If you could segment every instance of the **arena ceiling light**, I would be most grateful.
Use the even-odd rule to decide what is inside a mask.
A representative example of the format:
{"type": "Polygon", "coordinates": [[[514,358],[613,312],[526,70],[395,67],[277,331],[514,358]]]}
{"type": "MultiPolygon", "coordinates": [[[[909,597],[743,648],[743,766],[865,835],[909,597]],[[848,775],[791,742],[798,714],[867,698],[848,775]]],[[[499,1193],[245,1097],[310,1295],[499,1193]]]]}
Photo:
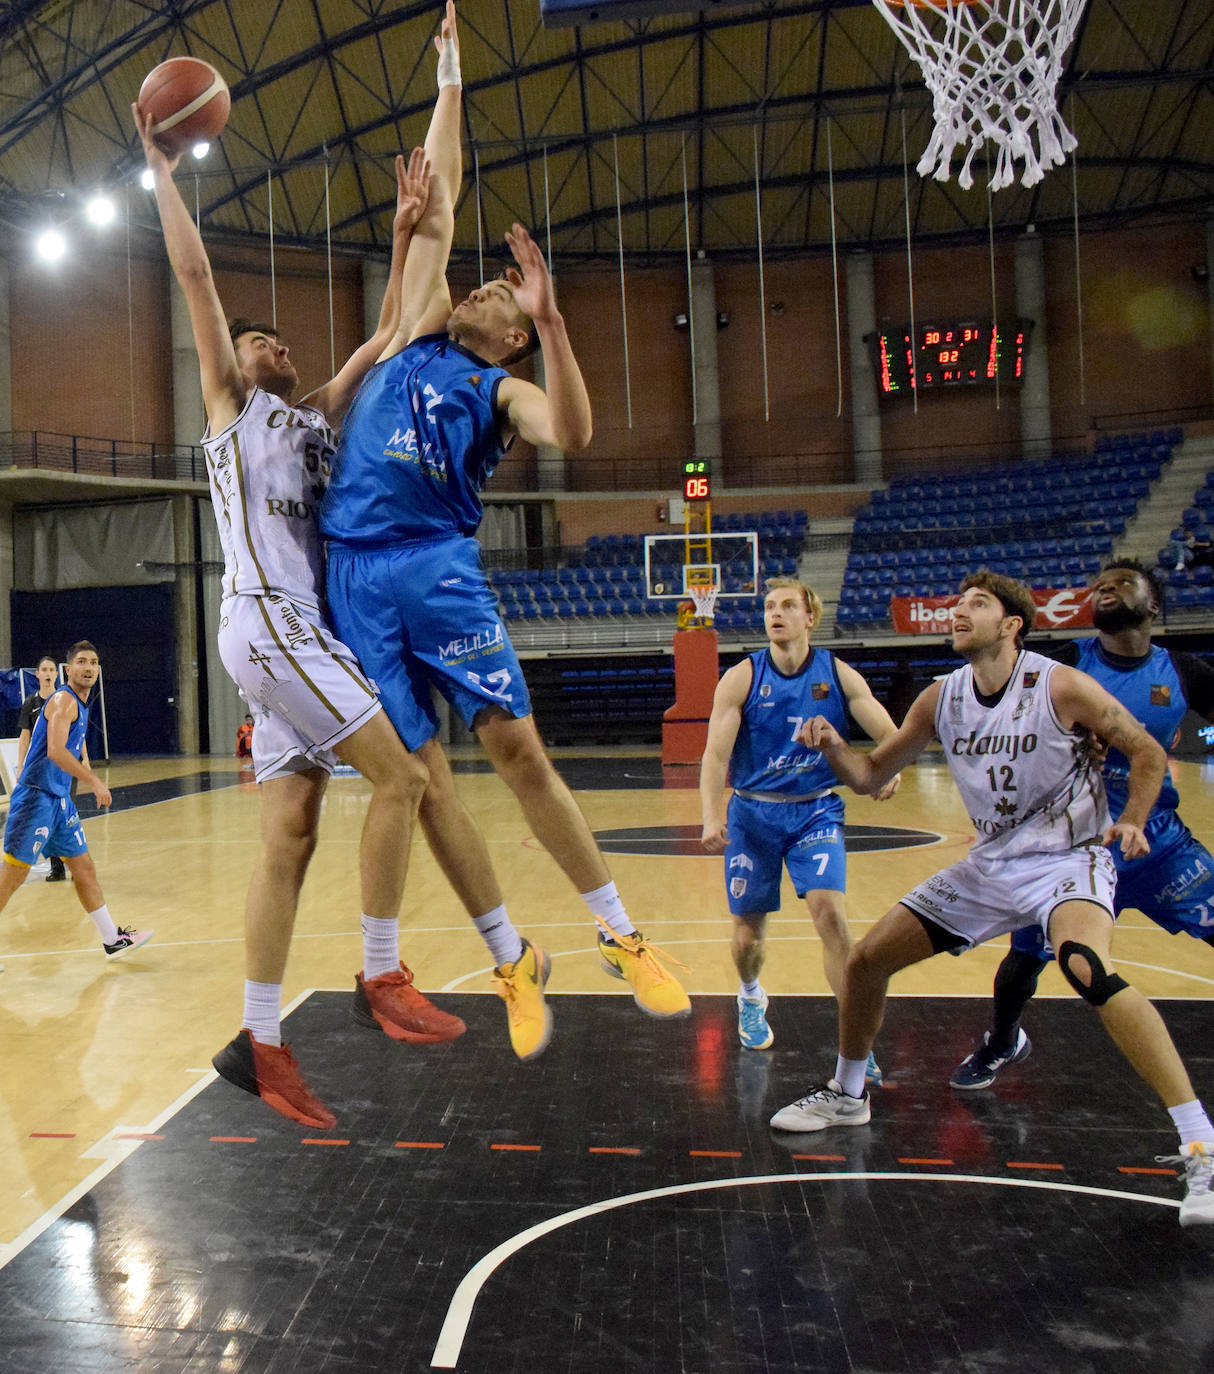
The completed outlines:
{"type": "Polygon", "coordinates": [[[155,185],[154,174],[150,168],[145,167],[141,173],[139,179],[141,187],[146,190],[153,190],[155,185]]]}
{"type": "Polygon", "coordinates": [[[202,160],[206,156],[210,149],[210,143],[206,141],[199,141],[192,146],[192,156],[197,160],[202,160]]]}
{"type": "Polygon", "coordinates": [[[35,251],[39,258],[48,263],[60,260],[64,255],[67,249],[67,241],[57,229],[49,228],[40,232],[35,241],[35,251]]]}
{"type": "Polygon", "coordinates": [[[116,209],[114,203],[108,196],[98,193],[87,202],[86,209],[86,215],[90,222],[96,226],[103,227],[113,222],[116,216],[116,209]]]}

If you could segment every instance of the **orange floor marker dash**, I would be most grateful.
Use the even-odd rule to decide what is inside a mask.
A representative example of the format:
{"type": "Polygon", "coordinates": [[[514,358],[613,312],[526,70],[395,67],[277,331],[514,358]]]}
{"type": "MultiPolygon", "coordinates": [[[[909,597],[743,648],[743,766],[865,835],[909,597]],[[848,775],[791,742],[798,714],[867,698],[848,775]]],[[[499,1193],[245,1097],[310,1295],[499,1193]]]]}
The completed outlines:
{"type": "Polygon", "coordinates": [[[76,1132],[31,1132],[29,1138],[40,1139],[72,1139],[76,1138],[76,1132]]]}
{"type": "Polygon", "coordinates": [[[542,1149],[540,1145],[532,1144],[497,1143],[491,1143],[490,1148],[497,1151],[532,1152],[538,1152],[542,1149]]]}
{"type": "Polygon", "coordinates": [[[421,1141],[396,1141],[394,1147],[400,1149],[443,1149],[445,1146],[445,1142],[421,1141]]]}
{"type": "Polygon", "coordinates": [[[1177,1170],[1163,1168],[1128,1166],[1118,1166],[1118,1172],[1135,1175],[1159,1175],[1171,1177],[1177,1176],[1177,1170]]]}
{"type": "Polygon", "coordinates": [[[795,1153],[791,1157],[795,1160],[803,1161],[822,1162],[846,1162],[846,1156],[819,1154],[795,1153]]]}
{"type": "Polygon", "coordinates": [[[1023,1162],[1009,1161],[1006,1166],[1010,1169],[1030,1169],[1062,1171],[1064,1167],[1061,1163],[1045,1162],[1023,1162]]]}
{"type": "Polygon", "coordinates": [[[218,1136],[211,1136],[210,1141],[218,1143],[256,1143],[258,1137],[218,1136]]]}
{"type": "Polygon", "coordinates": [[[950,1166],[955,1167],[955,1162],[951,1159],[927,1158],[911,1158],[899,1158],[897,1162],[904,1165],[914,1165],[925,1166],[929,1165],[938,1166],[950,1166]]]}
{"type": "Polygon", "coordinates": [[[610,1154],[615,1155],[638,1156],[641,1154],[641,1149],[634,1147],[588,1147],[588,1152],[594,1154],[610,1154]]]}
{"type": "Polygon", "coordinates": [[[742,1158],[742,1151],[710,1150],[689,1150],[690,1157],[709,1158],[723,1158],[738,1159],[742,1158]]]}
{"type": "Polygon", "coordinates": [[[341,1147],[350,1145],[350,1139],[326,1138],[304,1138],[300,1140],[301,1145],[320,1146],[336,1146],[341,1147]]]}

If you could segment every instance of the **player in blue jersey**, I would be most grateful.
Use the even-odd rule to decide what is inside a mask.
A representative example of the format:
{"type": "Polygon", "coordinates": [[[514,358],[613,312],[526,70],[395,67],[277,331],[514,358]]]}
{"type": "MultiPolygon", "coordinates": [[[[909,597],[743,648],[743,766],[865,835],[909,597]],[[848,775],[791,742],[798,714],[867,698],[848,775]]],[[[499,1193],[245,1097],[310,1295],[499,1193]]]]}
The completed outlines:
{"type": "MultiPolygon", "coordinates": [[[[1163,602],[1163,589],[1156,576],[1134,558],[1110,561],[1092,583],[1094,638],[1069,643],[1057,658],[1090,674],[1136,718],[1165,750],[1169,748],[1188,709],[1214,722],[1214,669],[1192,655],[1150,645],[1151,628],[1163,602]]],[[[1166,930],[1214,944],[1214,858],[1178,816],[1179,797],[1170,777],[1166,777],[1145,829],[1151,852],[1146,857],[1128,862],[1115,847],[1112,852],[1117,871],[1116,910],[1137,909],[1166,930]]],[[[1019,1020],[1036,989],[1040,972],[1054,956],[1038,926],[1017,930],[995,976],[993,1020],[980,1045],[957,1067],[950,1081],[955,1088],[974,1091],[990,1086],[1002,1070],[1027,1058],[1032,1045],[1019,1020]]],[[[1111,809],[1115,814],[1125,805],[1129,762],[1113,749],[1102,770],[1111,809]]]]}
{"type": "Polygon", "coordinates": [[[110,791],[83,758],[89,715],[89,699],[100,672],[98,654],[93,644],[82,640],[67,651],[65,672],[66,685],[52,692],[34,724],[21,773],[12,793],[4,838],[4,861],[0,868],[0,911],[25,880],[32,865],[43,851],[61,855],[74,881],[76,894],[97,929],[107,958],[118,957],[151,940],[154,932],[117,927],[109,912],[71,793],[72,779],[77,779],[92,791],[99,807],[108,807],[112,800],[110,791]]]}
{"type": "MultiPolygon", "coordinates": [[[[738,1034],[744,1048],[766,1050],[775,1039],[766,1017],[768,998],[760,982],[768,914],[779,909],[782,871],[786,865],[799,899],[804,899],[822,945],[824,972],[837,997],[852,943],[845,913],[844,803],[835,790],[839,781],[823,756],[796,738],[805,721],[822,714],[846,737],[848,712],[877,742],[896,732],[894,722],[856,669],[809,643],[823,606],[815,593],[793,578],[777,577],[766,583],[764,618],[769,644],[724,672],[716,690],[700,775],[703,847],[710,853],[724,853],[727,896],[733,921],[732,956],[739,975],[738,1034]],[[726,775],[734,790],[726,808],[726,775]]],[[[879,799],[891,797],[901,781],[896,776],[876,794],[879,799]]],[[[880,1082],[880,1071],[870,1053],[868,1081],[880,1082]]]]}
{"type": "Polygon", "coordinates": [[[505,1002],[512,1045],[522,1059],[543,1052],[552,1024],[543,994],[550,962],[509,921],[482,836],[457,794],[436,734],[438,721],[429,696],[436,684],[476,734],[496,770],[516,795],[537,837],[568,876],[601,926],[600,959],[610,975],[627,979],[641,1008],[660,1018],[689,1013],[687,994],[633,926],[584,817],[547,756],[532,719],[527,687],[484,574],[475,535],[482,516],[481,490],[514,437],[572,452],[585,449],[592,435],[591,406],[541,252],[518,223],[505,237],[518,267],[478,288],[454,309],[445,277],[461,176],[459,60],[454,4],[449,3],[438,40],[440,92],[425,147],[434,175],[427,207],[414,232],[406,261],[400,329],[361,388],[345,422],[320,518],[328,543],[327,586],[335,626],[375,682],[392,724],[431,774],[418,814],[435,855],[485,940],[495,963],[495,986],[505,1002]],[[547,391],[508,372],[537,345],[542,348],[547,391]]]}

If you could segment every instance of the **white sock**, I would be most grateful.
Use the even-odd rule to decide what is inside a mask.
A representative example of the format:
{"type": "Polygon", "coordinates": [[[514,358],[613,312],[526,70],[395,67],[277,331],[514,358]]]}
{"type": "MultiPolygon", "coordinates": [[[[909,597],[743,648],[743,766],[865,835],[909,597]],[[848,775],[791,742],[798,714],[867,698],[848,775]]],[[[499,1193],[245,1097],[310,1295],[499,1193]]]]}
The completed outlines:
{"type": "Polygon", "coordinates": [[[509,919],[505,904],[500,904],[493,909],[473,919],[473,923],[487,946],[497,968],[516,962],[523,952],[522,937],[509,919]]]}
{"type": "Polygon", "coordinates": [[[1194,1141],[1214,1142],[1214,1128],[1200,1101],[1193,1100],[1168,1109],[1170,1115],[1178,1131],[1182,1146],[1194,1141]]]}
{"type": "Polygon", "coordinates": [[[867,1059],[851,1060],[844,1058],[841,1054],[837,1057],[835,1078],[844,1093],[850,1096],[858,1098],[864,1096],[867,1059]]]}
{"type": "Polygon", "coordinates": [[[110,915],[108,905],[104,904],[97,909],[88,913],[89,917],[94,923],[104,944],[114,944],[118,938],[118,930],[110,915]]]}
{"type": "Polygon", "coordinates": [[[282,985],[257,982],[246,980],[244,984],[244,1007],[241,1026],[247,1029],[256,1042],[281,1047],[281,1038],[280,1015],[282,985]]]}
{"type": "Polygon", "coordinates": [[[581,895],[592,915],[606,923],[614,934],[625,936],[635,934],[635,928],[630,919],[613,881],[609,881],[604,886],[581,895]]]}
{"type": "Polygon", "coordinates": [[[399,940],[399,921],[395,918],[374,918],[363,913],[361,920],[363,947],[363,976],[364,982],[400,970],[399,940]]]}
{"type": "Polygon", "coordinates": [[[743,999],[752,1002],[761,1002],[766,995],[759,980],[755,978],[752,982],[740,981],[740,994],[743,999]]]}

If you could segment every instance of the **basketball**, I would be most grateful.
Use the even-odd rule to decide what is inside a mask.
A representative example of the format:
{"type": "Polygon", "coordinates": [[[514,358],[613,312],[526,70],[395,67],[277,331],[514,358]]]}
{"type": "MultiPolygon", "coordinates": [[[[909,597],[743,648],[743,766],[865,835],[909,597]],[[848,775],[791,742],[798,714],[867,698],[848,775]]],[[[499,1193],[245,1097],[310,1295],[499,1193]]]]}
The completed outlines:
{"type": "Polygon", "coordinates": [[[158,145],[170,155],[179,154],[198,141],[208,141],[218,136],[226,125],[230,109],[230,96],[226,82],[219,72],[207,62],[191,57],[180,57],[167,60],[153,69],[142,83],[138,98],[138,108],[155,121],[152,132],[158,145]]]}

